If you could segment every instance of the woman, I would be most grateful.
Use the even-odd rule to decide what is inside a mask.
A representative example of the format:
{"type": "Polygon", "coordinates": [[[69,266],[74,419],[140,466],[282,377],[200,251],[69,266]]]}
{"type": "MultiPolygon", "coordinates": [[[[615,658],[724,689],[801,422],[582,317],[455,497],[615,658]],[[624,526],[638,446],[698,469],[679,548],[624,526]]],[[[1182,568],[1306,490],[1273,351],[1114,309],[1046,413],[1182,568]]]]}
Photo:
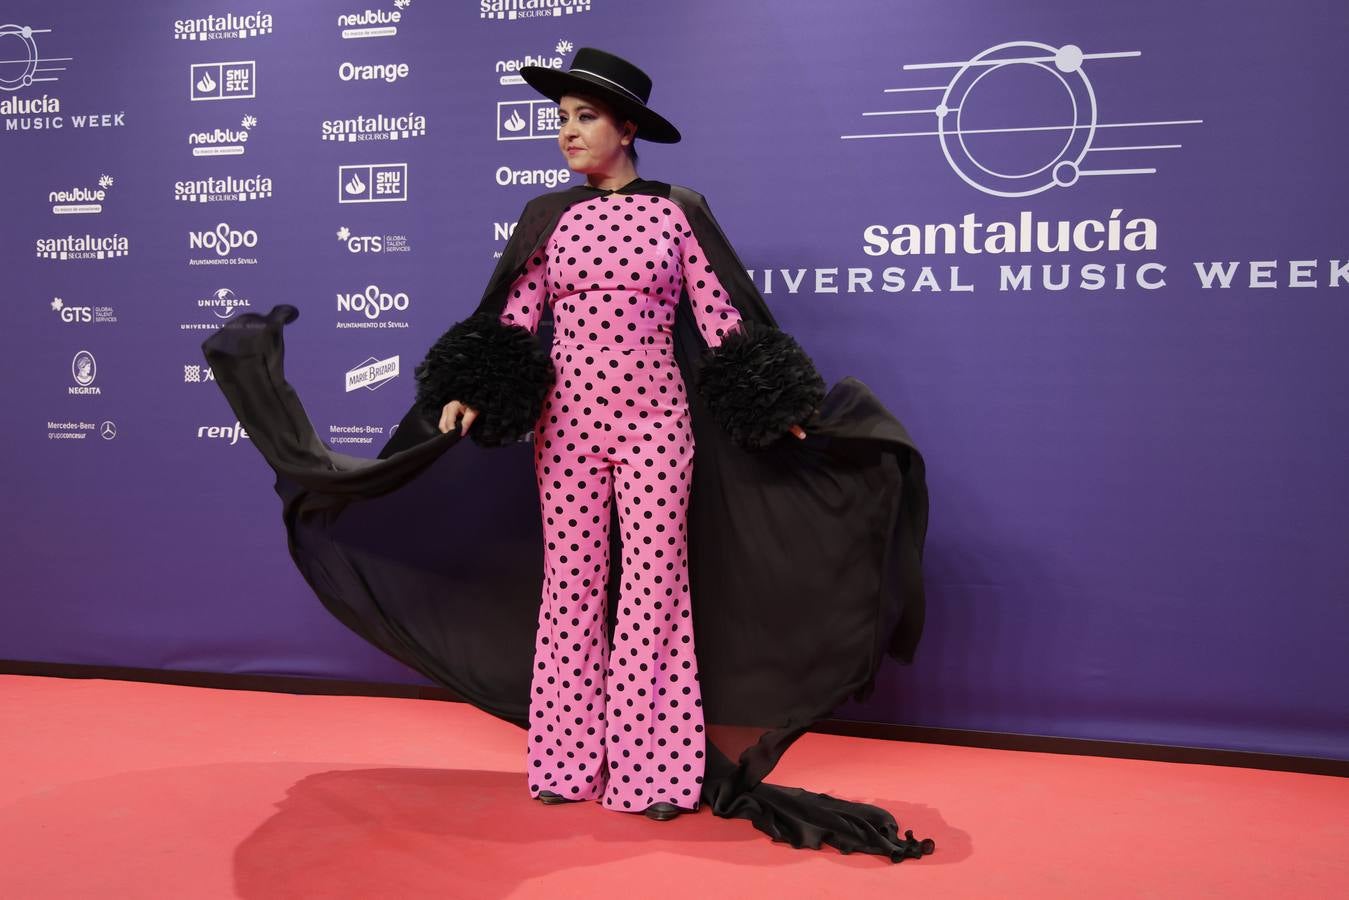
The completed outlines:
{"type": "Polygon", "coordinates": [[[763,781],[792,742],[845,700],[869,695],[883,657],[911,661],[922,626],[921,554],[928,510],[922,460],[902,426],[860,381],[847,377],[828,390],[797,343],[780,330],[700,194],[636,176],[632,140],[677,141],[678,130],[646,105],[652,83],[640,69],[613,55],[582,47],[568,72],[526,68],[527,81],[560,104],[562,151],[587,184],[538,196],[527,204],[475,311],[440,337],[417,370],[417,399],[376,461],[335,454],[318,439],[283,373],[282,327],[299,315],[292,306],[233,320],[203,344],[217,381],[277,476],[292,557],[325,606],[358,634],[475,705],[526,729],[529,792],[544,801],[597,800],[607,808],[666,819],[706,802],[717,816],[748,818],[761,830],[794,846],[877,853],[898,861],[933,851],[877,807],[763,781]],[[485,450],[447,453],[466,433],[485,450]]]}
{"type": "MultiPolygon", "coordinates": [[[[638,812],[661,821],[697,808],[703,772],[703,720],[689,607],[685,514],[692,481],[694,445],[685,387],[673,358],[673,313],[685,287],[703,338],[714,349],[741,321],[715,274],[702,261],[703,252],[678,205],[660,197],[611,193],[636,182],[634,137],[675,143],[678,131],[623,88],[634,81],[636,69],[617,57],[584,47],[570,72],[526,66],[522,77],[560,105],[559,145],[569,167],[600,193],[593,202],[576,204],[512,285],[500,324],[534,333],[546,305],[556,320],[551,359],[557,388],[547,393],[533,433],[545,542],[545,576],[533,668],[528,755],[531,794],[546,803],[602,799],[606,808],[638,812]],[[611,498],[618,506],[625,569],[633,574],[621,584],[612,652],[604,629],[611,498]],[[584,704],[569,701],[572,667],[585,673],[584,704]],[[643,628],[654,597],[666,596],[662,622],[643,628]],[[578,651],[558,650],[579,627],[583,641],[578,651]],[[579,518],[593,522],[590,529],[567,524],[579,518]],[[568,550],[578,529],[583,546],[568,550]]],[[[800,353],[789,362],[810,385],[786,413],[807,416],[823,396],[823,382],[800,353]]],[[[447,349],[462,365],[489,372],[515,364],[511,358],[459,349],[467,337],[451,335],[447,349]]],[[[444,405],[438,428],[468,432],[480,411],[457,398],[444,405]]]]}

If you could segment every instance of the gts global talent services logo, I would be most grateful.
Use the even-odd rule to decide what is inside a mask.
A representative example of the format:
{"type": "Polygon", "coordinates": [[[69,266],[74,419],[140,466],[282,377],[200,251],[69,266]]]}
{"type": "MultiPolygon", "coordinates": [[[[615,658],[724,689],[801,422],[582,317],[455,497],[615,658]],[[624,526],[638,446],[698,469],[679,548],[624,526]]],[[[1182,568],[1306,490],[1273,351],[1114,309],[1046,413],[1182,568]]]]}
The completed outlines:
{"type": "Polygon", "coordinates": [[[51,310],[57,314],[61,322],[70,325],[101,324],[116,324],[118,320],[113,307],[109,306],[83,306],[67,304],[61,297],[55,297],[49,304],[51,310]]]}
{"type": "Polygon", "coordinates": [[[246,151],[246,146],[252,135],[252,131],[258,124],[257,117],[245,114],[240,121],[239,129],[217,127],[211,131],[189,133],[188,143],[193,157],[242,156],[246,151]]]}
{"type": "Polygon", "coordinates": [[[230,39],[244,39],[271,34],[273,30],[273,14],[258,11],[250,14],[237,14],[232,12],[220,14],[210,14],[201,17],[175,20],[173,24],[174,40],[203,41],[230,39]]]}
{"type": "Polygon", "coordinates": [[[111,176],[104,174],[98,180],[96,188],[79,186],[67,190],[51,191],[48,198],[52,206],[52,214],[97,214],[103,211],[102,204],[115,181],[111,176]]]}
{"type": "Polygon", "coordinates": [[[407,235],[403,234],[366,235],[362,234],[354,234],[347,226],[341,226],[336,232],[336,236],[348,252],[354,255],[397,253],[410,252],[411,248],[407,235]]]}
{"type": "Polygon", "coordinates": [[[273,183],[270,177],[259,175],[241,178],[231,175],[205,178],[188,181],[177,181],[174,185],[174,196],[177,201],[198,203],[221,202],[243,202],[251,200],[270,198],[273,193],[273,183]]]}
{"type": "Polygon", "coordinates": [[[402,18],[413,0],[393,0],[393,9],[365,9],[359,12],[339,15],[337,22],[343,39],[358,39],[396,36],[402,18]]]}
{"type": "Polygon", "coordinates": [[[190,101],[208,101],[250,99],[256,98],[256,62],[251,60],[192,64],[190,70],[190,101]]]}

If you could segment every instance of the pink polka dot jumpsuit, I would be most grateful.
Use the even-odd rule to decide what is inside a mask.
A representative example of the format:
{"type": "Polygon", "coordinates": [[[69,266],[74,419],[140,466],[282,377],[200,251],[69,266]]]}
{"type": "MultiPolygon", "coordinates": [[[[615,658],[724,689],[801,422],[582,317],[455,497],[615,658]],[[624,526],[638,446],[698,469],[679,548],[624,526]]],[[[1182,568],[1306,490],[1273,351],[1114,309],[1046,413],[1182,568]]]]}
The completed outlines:
{"type": "Polygon", "coordinates": [[[512,285],[500,321],[536,330],[545,302],[552,307],[555,326],[551,355],[558,376],[533,433],[544,537],[544,575],[532,675],[527,752],[529,795],[548,790],[572,800],[595,800],[614,810],[640,812],[657,801],[697,810],[704,769],[704,726],[690,606],[686,522],[694,448],[686,390],[673,350],[672,327],[682,288],[686,287],[701,334],[710,346],[717,346],[740,318],[704,255],[679,205],[661,197],[610,193],[579,201],[563,212],[550,238],[512,285]],[[606,630],[611,503],[616,500],[622,548],[622,574],[612,648],[606,630]]]}

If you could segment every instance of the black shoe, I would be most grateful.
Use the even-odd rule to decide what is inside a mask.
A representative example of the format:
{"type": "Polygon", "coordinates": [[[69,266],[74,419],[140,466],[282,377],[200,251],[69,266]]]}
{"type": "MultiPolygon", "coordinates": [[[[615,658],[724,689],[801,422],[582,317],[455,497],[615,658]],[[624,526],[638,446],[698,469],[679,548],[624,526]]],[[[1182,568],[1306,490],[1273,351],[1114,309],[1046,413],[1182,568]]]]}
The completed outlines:
{"type": "Polygon", "coordinates": [[[684,810],[667,802],[658,802],[650,806],[644,811],[644,815],[649,818],[654,820],[661,821],[672,819],[680,815],[684,810]]]}
{"type": "Polygon", "coordinates": [[[540,791],[537,799],[542,803],[546,805],[575,802],[577,802],[550,791],[540,791]]]}

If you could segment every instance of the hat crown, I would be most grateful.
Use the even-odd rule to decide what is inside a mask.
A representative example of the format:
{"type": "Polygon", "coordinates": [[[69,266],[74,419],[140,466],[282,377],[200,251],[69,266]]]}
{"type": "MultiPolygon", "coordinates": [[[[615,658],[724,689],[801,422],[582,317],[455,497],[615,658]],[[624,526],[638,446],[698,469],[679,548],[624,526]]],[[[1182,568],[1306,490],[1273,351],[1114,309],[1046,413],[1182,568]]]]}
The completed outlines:
{"type": "Polygon", "coordinates": [[[624,59],[596,48],[582,47],[576,51],[569,71],[594,76],[630,95],[645,105],[649,99],[652,83],[650,77],[641,69],[624,59]]]}

